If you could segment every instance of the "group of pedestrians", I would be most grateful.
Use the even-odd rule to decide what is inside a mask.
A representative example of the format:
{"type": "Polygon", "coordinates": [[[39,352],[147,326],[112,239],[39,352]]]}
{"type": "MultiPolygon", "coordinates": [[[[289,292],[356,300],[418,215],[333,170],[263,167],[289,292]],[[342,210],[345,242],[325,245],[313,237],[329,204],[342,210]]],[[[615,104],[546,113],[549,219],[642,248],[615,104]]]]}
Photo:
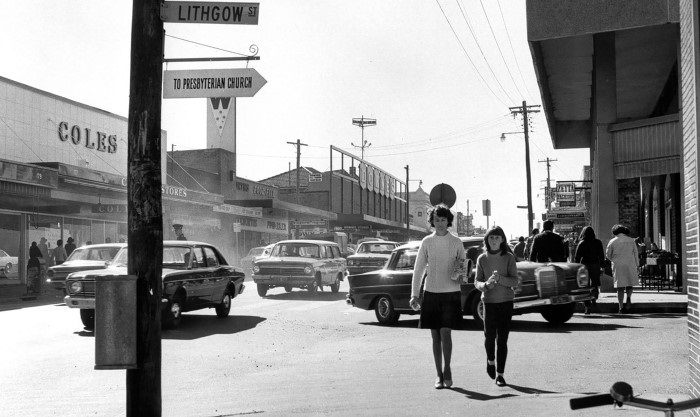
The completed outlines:
{"type": "Polygon", "coordinates": [[[56,247],[50,253],[47,243],[46,237],[41,237],[39,243],[32,241],[29,250],[29,259],[27,263],[27,292],[37,294],[41,292],[41,283],[48,267],[54,265],[61,265],[76,247],[73,237],[69,237],[65,246],[63,244],[63,240],[60,239],[56,241],[56,247]]]}
{"type": "MultiPolygon", "coordinates": [[[[431,329],[432,349],[437,376],[434,383],[434,388],[449,388],[453,385],[451,365],[452,349],[451,331],[460,323],[462,316],[460,283],[463,275],[459,274],[466,260],[465,253],[460,239],[447,231],[455,218],[447,206],[438,205],[429,210],[428,221],[434,232],[422,240],[416,259],[412,280],[410,306],[416,310],[420,309],[419,328],[431,329]]],[[[514,253],[508,244],[505,232],[498,226],[491,227],[484,236],[484,252],[477,258],[474,285],[482,293],[481,297],[484,307],[484,345],[486,356],[486,373],[499,386],[506,386],[504,375],[508,351],[507,345],[514,306],[514,289],[518,284],[517,261],[525,259],[535,262],[566,262],[570,254],[563,238],[553,231],[553,222],[548,220],[543,223],[543,231],[534,228],[528,239],[520,238],[514,253]]],[[[620,313],[630,311],[632,287],[639,284],[637,272],[638,260],[637,244],[629,235],[629,229],[619,224],[613,227],[611,232],[615,237],[609,242],[604,252],[602,243],[596,236],[592,226],[584,227],[580,234],[573,258],[574,262],[583,264],[587,269],[594,299],[585,304],[585,314],[589,314],[599,294],[601,271],[607,259],[611,261],[614,286],[617,290],[620,313]],[[625,293],[628,299],[623,304],[625,293]]]]}

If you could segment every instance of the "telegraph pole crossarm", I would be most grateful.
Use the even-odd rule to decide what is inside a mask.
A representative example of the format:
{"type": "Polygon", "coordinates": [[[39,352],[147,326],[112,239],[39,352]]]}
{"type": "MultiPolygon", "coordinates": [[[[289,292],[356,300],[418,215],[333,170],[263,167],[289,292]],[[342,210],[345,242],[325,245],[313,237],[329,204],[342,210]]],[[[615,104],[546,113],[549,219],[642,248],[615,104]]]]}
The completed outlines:
{"type": "Polygon", "coordinates": [[[300,176],[300,152],[301,146],[308,146],[307,144],[301,143],[299,139],[297,139],[296,142],[286,142],[289,144],[296,146],[296,204],[299,204],[300,190],[299,192],[300,176]]]}

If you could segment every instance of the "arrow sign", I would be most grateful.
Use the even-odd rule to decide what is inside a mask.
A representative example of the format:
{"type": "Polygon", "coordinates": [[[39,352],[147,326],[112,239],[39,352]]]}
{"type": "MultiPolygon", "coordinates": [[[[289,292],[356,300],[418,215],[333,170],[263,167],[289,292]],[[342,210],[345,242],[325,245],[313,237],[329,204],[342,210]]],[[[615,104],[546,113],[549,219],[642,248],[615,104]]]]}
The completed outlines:
{"type": "Polygon", "coordinates": [[[163,98],[199,98],[222,97],[253,97],[267,81],[253,68],[241,68],[239,69],[217,69],[165,71],[163,79],[163,98]]]}

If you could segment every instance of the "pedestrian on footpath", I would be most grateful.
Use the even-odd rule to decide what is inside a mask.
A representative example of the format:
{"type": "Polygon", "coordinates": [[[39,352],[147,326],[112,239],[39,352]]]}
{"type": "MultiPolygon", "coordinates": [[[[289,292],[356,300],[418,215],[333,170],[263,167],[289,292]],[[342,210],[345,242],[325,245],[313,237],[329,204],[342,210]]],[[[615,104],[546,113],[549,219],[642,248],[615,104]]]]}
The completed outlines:
{"type": "Polygon", "coordinates": [[[525,245],[526,247],[525,238],[522,236],[519,237],[519,242],[517,243],[513,249],[513,252],[516,258],[516,261],[521,261],[525,260],[525,245]]]}
{"type": "Polygon", "coordinates": [[[600,277],[602,268],[605,261],[605,255],[602,243],[596,236],[594,230],[591,226],[587,226],[582,229],[580,236],[580,241],[576,248],[574,258],[574,262],[583,264],[587,268],[589,279],[589,284],[592,288],[593,300],[584,302],[584,314],[590,314],[590,308],[595,305],[599,295],[599,287],[601,283],[600,277]]]}
{"type": "Polygon", "coordinates": [[[485,347],[487,359],[486,371],[490,378],[495,379],[497,386],[505,386],[506,382],[503,376],[508,352],[507,343],[513,311],[514,287],[518,286],[518,277],[515,257],[508,246],[506,236],[502,228],[494,226],[484,235],[484,253],[477,258],[476,266],[475,287],[482,292],[481,299],[484,305],[485,314],[484,321],[485,347]]]}
{"type": "Polygon", "coordinates": [[[27,265],[27,293],[40,294],[41,292],[41,265],[40,260],[43,256],[41,251],[38,246],[36,241],[32,241],[29,251],[29,259],[27,265]]]}
{"type": "Polygon", "coordinates": [[[543,231],[533,238],[533,243],[529,257],[530,261],[543,263],[550,262],[567,262],[568,252],[562,236],[553,231],[554,223],[550,220],[543,222],[543,231]]]}
{"type": "Polygon", "coordinates": [[[623,225],[617,224],[612,227],[611,232],[615,237],[609,241],[606,250],[606,256],[612,263],[612,269],[614,281],[614,286],[617,290],[617,295],[619,307],[618,313],[629,313],[631,309],[631,297],[633,290],[633,286],[639,286],[638,267],[639,260],[638,255],[637,245],[633,238],[629,237],[629,229],[623,225]],[[626,303],[623,303],[625,292],[627,295],[626,303]]]}
{"type": "Polygon", "coordinates": [[[66,252],[67,256],[70,256],[72,252],[76,249],[76,245],[75,245],[73,237],[68,237],[67,242],[64,247],[64,248],[66,252]]]}
{"type": "Polygon", "coordinates": [[[459,325],[462,319],[459,271],[463,269],[466,258],[461,240],[447,230],[452,224],[454,216],[447,206],[437,205],[429,211],[429,224],[436,230],[422,240],[416,259],[412,280],[411,297],[408,304],[415,310],[420,309],[419,328],[431,329],[433,357],[437,373],[434,387],[438,389],[451,387],[453,383],[451,368],[452,343],[451,330],[459,325]],[[420,301],[420,288],[425,274],[423,295],[420,301]]]}
{"type": "Polygon", "coordinates": [[[535,236],[539,234],[539,228],[536,228],[532,229],[531,234],[526,240],[524,255],[525,260],[529,260],[530,254],[535,236]]]}
{"type": "Polygon", "coordinates": [[[57,247],[53,250],[52,255],[55,265],[60,265],[66,260],[67,256],[65,249],[63,246],[63,241],[60,239],[56,241],[57,247]]]}

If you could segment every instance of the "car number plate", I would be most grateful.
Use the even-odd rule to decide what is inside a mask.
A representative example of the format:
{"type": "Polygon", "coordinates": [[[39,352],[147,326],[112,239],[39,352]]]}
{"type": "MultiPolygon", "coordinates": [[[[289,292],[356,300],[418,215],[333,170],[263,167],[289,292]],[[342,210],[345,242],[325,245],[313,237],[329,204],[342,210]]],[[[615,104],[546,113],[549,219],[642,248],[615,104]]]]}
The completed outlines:
{"type": "Polygon", "coordinates": [[[561,296],[555,296],[550,298],[552,304],[561,304],[569,302],[569,296],[565,295],[561,296]]]}

